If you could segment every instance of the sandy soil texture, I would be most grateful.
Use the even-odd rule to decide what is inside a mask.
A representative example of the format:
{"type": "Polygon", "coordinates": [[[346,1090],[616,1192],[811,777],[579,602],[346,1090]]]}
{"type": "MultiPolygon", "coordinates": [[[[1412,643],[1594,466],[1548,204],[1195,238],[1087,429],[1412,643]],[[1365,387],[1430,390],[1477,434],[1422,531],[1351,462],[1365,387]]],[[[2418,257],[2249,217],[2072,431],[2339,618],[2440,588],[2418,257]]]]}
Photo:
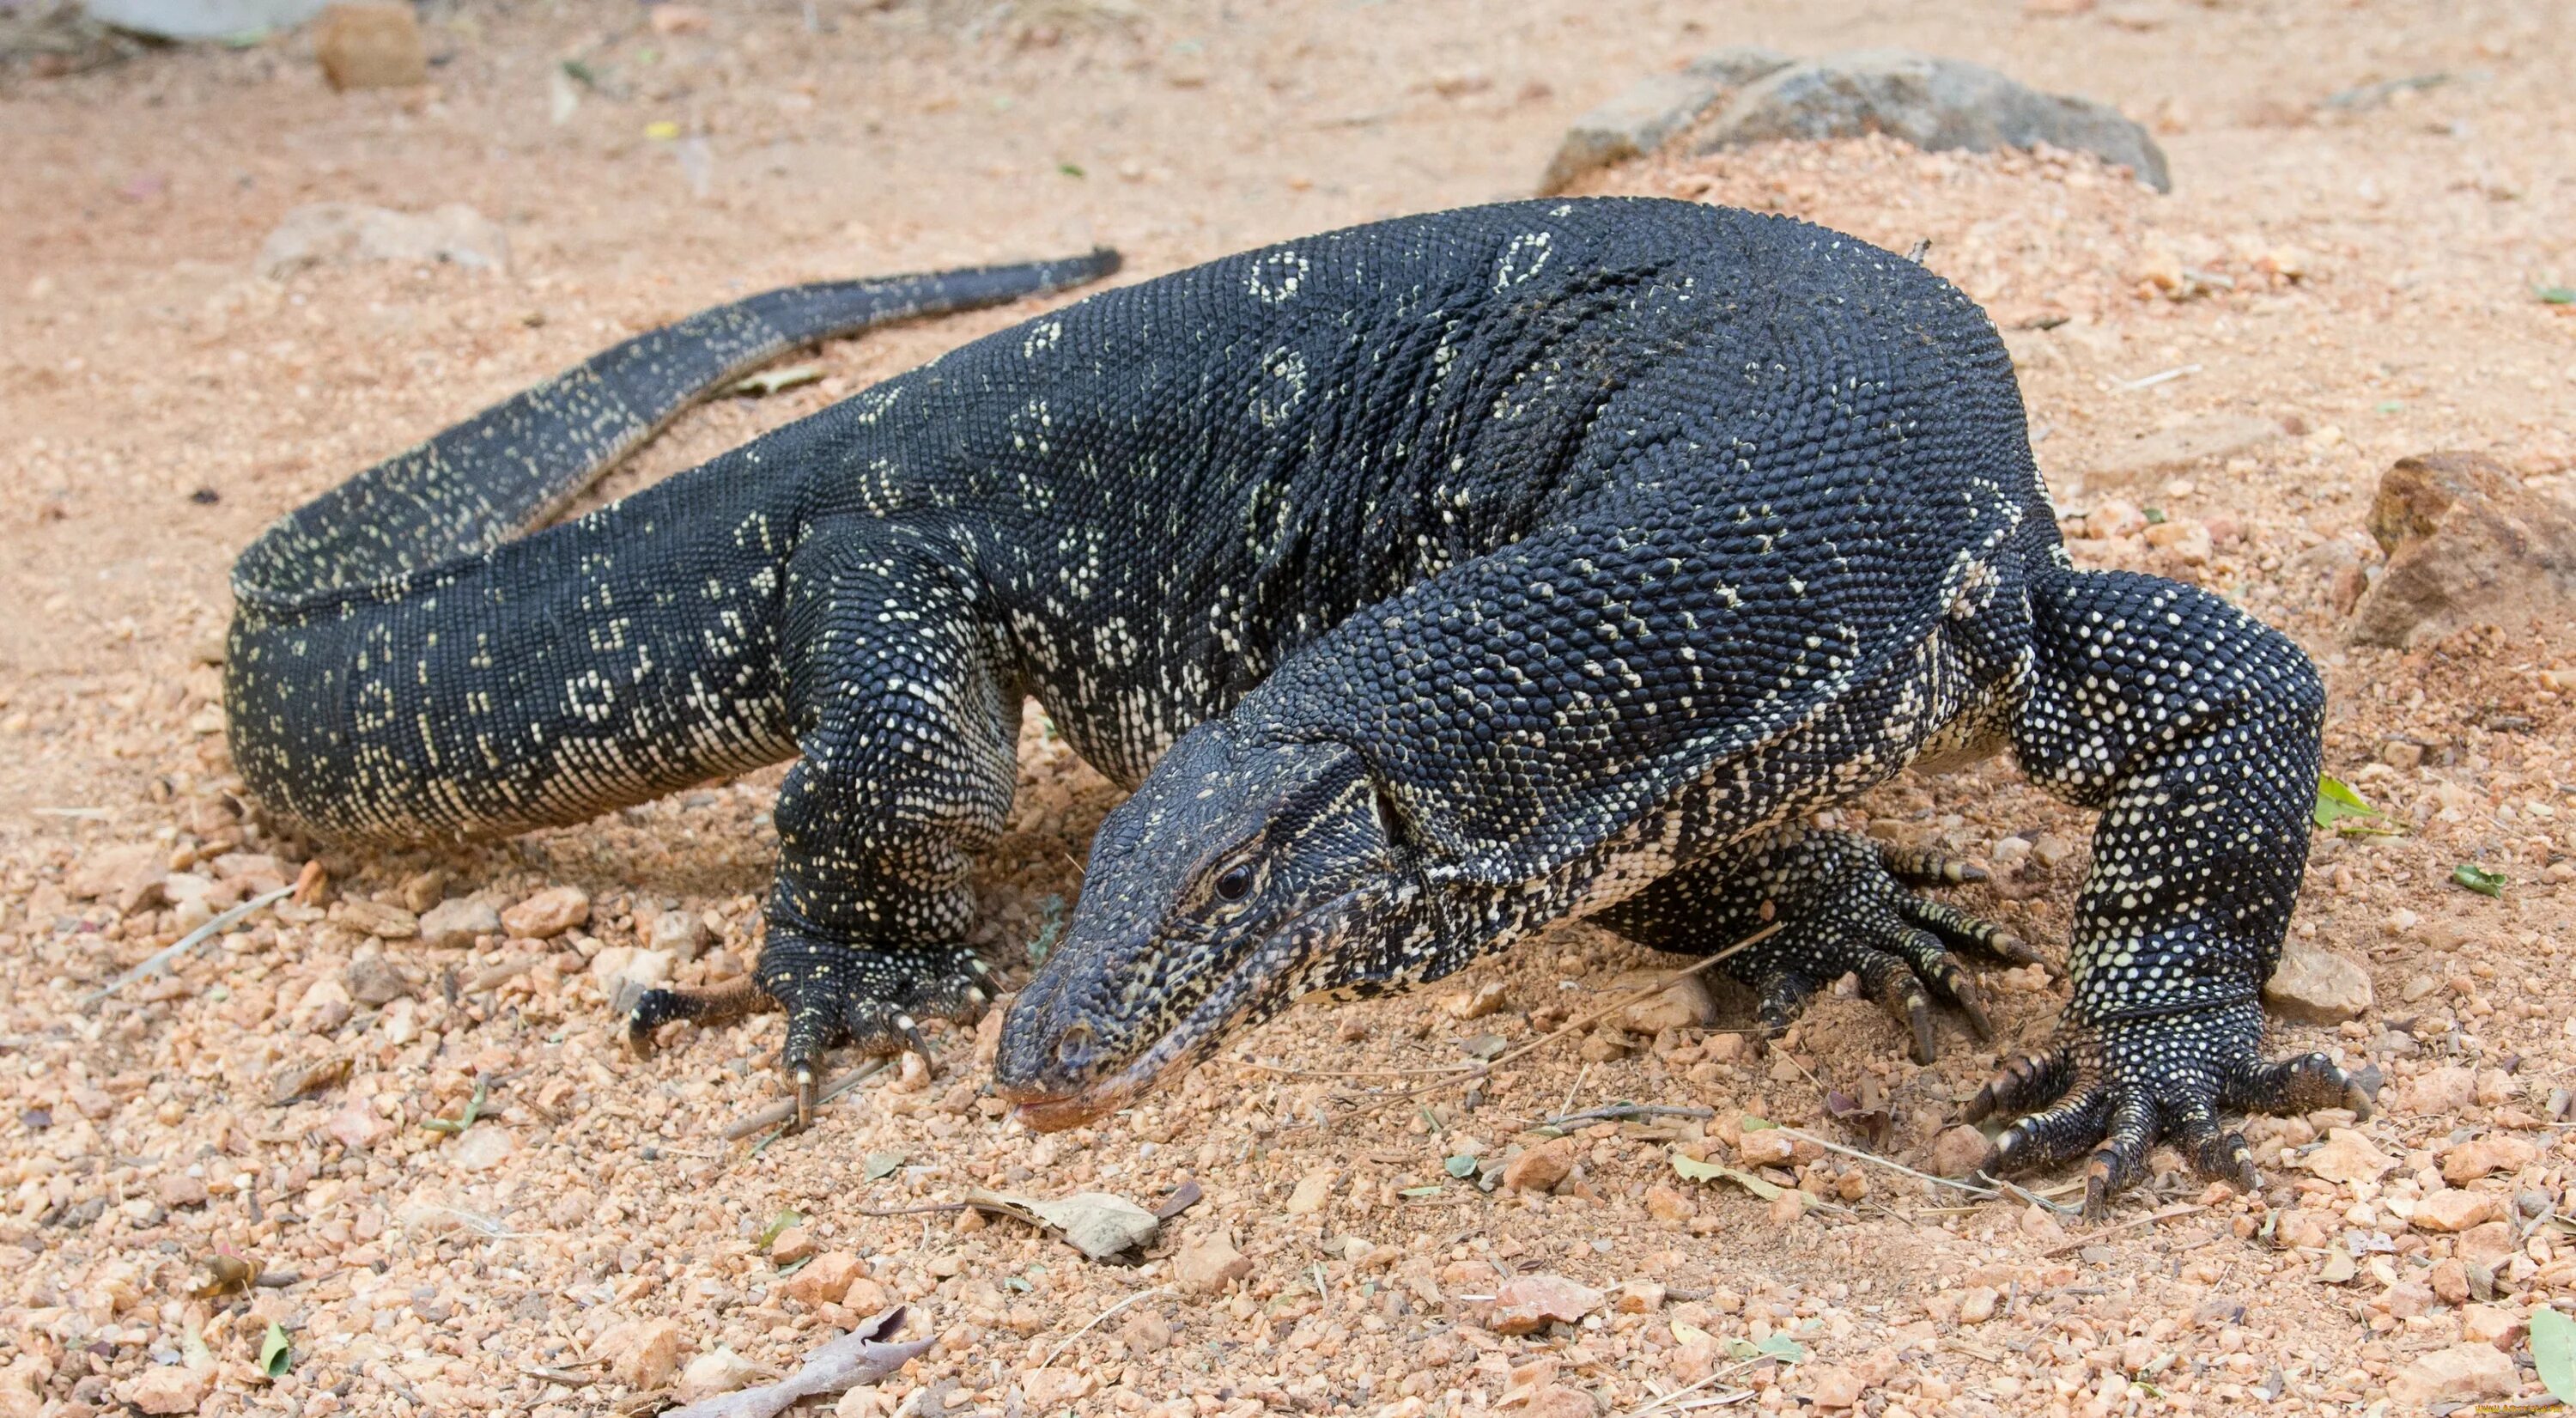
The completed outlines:
{"type": "MultiPolygon", "coordinates": [[[[2565,620],[2521,614],[2399,653],[2345,642],[2349,604],[2380,562],[2362,522],[2383,469],[2425,450],[2479,450],[2544,503],[2576,477],[2576,311],[2534,293],[2576,284],[2576,43],[2551,0],[1979,0],[1958,4],[1021,0],[729,5],[675,28],[625,0],[432,5],[427,90],[333,94],[301,41],[137,52],[89,72],[0,78],[0,961],[0,1415],[655,1412],[674,1390],[765,1379],[895,1301],[931,1348],[879,1385],[811,1403],[844,1414],[1630,1413],[1654,1401],[1873,1414],[2421,1411],[2542,1398],[2523,1332],[2535,1307],[2575,1308],[2576,724],[2565,620]],[[2277,1048],[2327,1048],[2384,1078],[2381,1114],[2257,1121],[2260,1193],[2201,1185],[2174,1155],[2099,1228],[2062,1214],[2066,1177],[2002,1198],[1958,1192],[1851,1153],[1918,1167],[2001,1053],[2045,1038],[2063,991],[2040,971],[1990,972],[2003,1038],[1983,1051],[1951,1020],[1930,1068],[1846,982],[1768,1046],[1729,989],[1587,1024],[1469,1084],[1455,1067],[1577,1022],[1668,961],[1576,925],[1416,998],[1297,1009],[1181,1084],[1089,1129],[1033,1137],[982,1090],[991,1032],[935,1028],[941,1052],[863,1083],[800,1136],[725,1133],[776,1096],[774,1018],[624,1053],[608,990],[657,948],[678,980],[726,979],[756,954],[774,770],[516,842],[360,857],[269,835],[233,794],[216,685],[228,561],[271,517],[373,460],[620,337],[764,285],[1119,245],[1142,276],[1273,238],[1404,211],[1526,194],[1570,117],[1642,75],[1745,41],[1807,55],[1866,42],[1955,54],[2115,103],[2155,128],[2176,177],[2169,197],[2064,155],[1927,155],[1878,139],[1643,160],[1588,185],[1795,212],[1930,260],[2004,326],[2076,557],[2216,587],[2303,639],[2331,680],[2328,770],[2385,813],[2386,836],[2320,832],[2295,937],[2366,972],[2375,1002],[2348,1023],[2279,1022],[2277,1048]],[[258,275],[261,239],[295,205],[475,206],[508,234],[507,273],[393,262],[258,275]],[[972,1188],[1191,1203],[1132,1264],[1099,1264],[1017,1220],[946,1208],[972,1188]],[[307,876],[317,886],[98,1004],[100,985],[244,896],[307,876]],[[417,932],[480,905],[512,922],[436,946],[417,932]],[[2502,878],[2495,896],[2454,883],[2463,863],[2502,878]]],[[[2088,821],[1994,765],[1890,784],[1834,818],[1990,864],[1995,879],[1952,896],[2056,949],[2085,866],[2088,821]]],[[[1011,830],[983,871],[982,949],[1016,978],[1061,922],[1109,788],[1030,715],[1011,830]]],[[[613,497],[1030,311],[933,321],[820,351],[818,383],[694,412],[600,491],[613,497]]]]}

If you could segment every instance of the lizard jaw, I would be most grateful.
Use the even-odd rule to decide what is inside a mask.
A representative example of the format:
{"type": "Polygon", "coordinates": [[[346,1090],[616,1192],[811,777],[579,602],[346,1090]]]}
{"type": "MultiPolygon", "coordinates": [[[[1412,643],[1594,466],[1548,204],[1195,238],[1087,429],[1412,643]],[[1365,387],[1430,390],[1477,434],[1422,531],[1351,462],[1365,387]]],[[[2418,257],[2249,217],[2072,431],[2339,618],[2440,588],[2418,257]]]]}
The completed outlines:
{"type": "Polygon", "coordinates": [[[1116,1072],[1068,1093],[997,1082],[995,1090],[1016,1104],[1014,1115],[1034,1131],[1053,1132],[1088,1123],[1128,1105],[1167,1078],[1194,1066],[1241,1025],[1274,1013],[1297,994],[1283,987],[1295,970],[1339,938],[1354,906],[1368,893],[1363,887],[1337,896],[1294,918],[1264,939],[1232,974],[1150,1047],[1116,1072]]]}

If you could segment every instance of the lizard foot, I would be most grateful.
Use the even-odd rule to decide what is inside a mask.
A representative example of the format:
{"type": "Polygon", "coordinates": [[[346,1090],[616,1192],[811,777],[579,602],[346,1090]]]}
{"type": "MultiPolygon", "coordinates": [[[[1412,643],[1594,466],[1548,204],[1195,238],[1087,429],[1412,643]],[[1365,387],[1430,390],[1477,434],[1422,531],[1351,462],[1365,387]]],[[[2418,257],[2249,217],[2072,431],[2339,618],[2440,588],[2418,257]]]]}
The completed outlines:
{"type": "Polygon", "coordinates": [[[1757,989],[1757,1014],[1770,1035],[1783,1034],[1811,994],[1847,971],[1857,975],[1866,994],[1910,1032],[1915,1060],[1930,1064],[1937,1056],[1933,1020],[1934,997],[1959,1007],[1979,1040],[1992,1039],[1993,1031],[1983,1000],[1955,951],[1967,951],[2008,965],[2039,963],[2041,957],[2014,933],[1908,888],[1984,880],[1983,870],[1921,850],[1886,847],[1853,834],[1817,831],[1753,863],[1751,875],[1789,923],[1779,934],[1753,948],[1739,974],[1757,989]]]}
{"type": "Polygon", "coordinates": [[[2320,1052],[2269,1062],[2259,1057],[2263,1016],[2258,1002],[2248,1001],[2193,1012],[2135,1018],[2072,1029],[2047,1051],[2010,1060],[1963,1110],[1968,1123],[2003,1114],[2022,1114],[1995,1139],[1983,1170],[1999,1175],[2048,1169],[2090,1152],[2084,1212],[2095,1220],[2105,1215],[2110,1197],[2140,1179],[2153,1146],[2171,1138],[2203,1176],[2251,1189],[2258,1181],[2246,1141],[2217,1121],[2220,1109],[2289,1114],[2341,1106],[2368,1117],[2372,1102],[2365,1088],[2320,1052]]]}
{"type": "Polygon", "coordinates": [[[825,1053],[842,1044],[863,1055],[885,1056],[913,1050],[927,1057],[934,1052],[919,1025],[923,1019],[973,1020],[992,996],[987,967],[965,948],[872,949],[810,939],[773,929],[762,948],[755,979],[704,990],[656,989],[643,995],[628,1016],[628,1042],[641,1051],[649,1051],[654,1030],[670,1020],[688,1018],[710,1026],[731,1022],[762,1008],[783,1008],[788,1020],[780,1063],[797,1090],[797,1127],[810,1123],[817,1077],[825,1053]]]}

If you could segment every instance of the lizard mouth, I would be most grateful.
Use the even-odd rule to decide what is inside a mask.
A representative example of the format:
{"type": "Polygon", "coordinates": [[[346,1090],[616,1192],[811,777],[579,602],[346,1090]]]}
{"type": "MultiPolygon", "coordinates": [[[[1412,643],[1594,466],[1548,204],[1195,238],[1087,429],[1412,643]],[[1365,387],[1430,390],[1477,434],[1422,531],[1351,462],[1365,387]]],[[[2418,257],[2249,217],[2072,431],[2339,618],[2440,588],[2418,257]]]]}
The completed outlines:
{"type": "Polygon", "coordinates": [[[995,1090],[1016,1104],[1015,1115],[1034,1131],[1051,1132],[1085,1124],[1124,1107],[1162,1082],[1198,1063],[1241,1024],[1276,1011],[1290,997],[1279,987],[1339,933],[1363,890],[1353,890],[1321,903],[1270,934],[1174,1026],[1122,1068],[1073,1090],[1059,1091],[997,1083],[995,1090]]]}

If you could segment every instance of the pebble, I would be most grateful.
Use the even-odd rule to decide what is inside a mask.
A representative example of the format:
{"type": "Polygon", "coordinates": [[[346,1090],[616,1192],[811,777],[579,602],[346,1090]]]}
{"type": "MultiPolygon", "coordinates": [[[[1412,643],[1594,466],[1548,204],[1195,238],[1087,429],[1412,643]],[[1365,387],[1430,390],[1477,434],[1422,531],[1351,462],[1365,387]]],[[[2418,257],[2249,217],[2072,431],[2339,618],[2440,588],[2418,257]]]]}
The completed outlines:
{"type": "Polygon", "coordinates": [[[1285,1211],[1291,1215],[1311,1215],[1324,1210],[1336,1179],[1336,1171],[1330,1167],[1320,1167],[1310,1171],[1300,1178],[1286,1204],[1285,1211]]]}
{"type": "Polygon", "coordinates": [[[1944,1177],[1964,1177],[1983,1166],[1991,1155],[1992,1145],[1982,1132],[1973,1126],[1962,1124],[1945,1129],[1934,1141],[1929,1160],[1929,1170],[1944,1177]]]}
{"type": "Polygon", "coordinates": [[[1089,1397],[1096,1388],[1097,1380],[1091,1373],[1067,1367],[1052,1367],[1025,1372],[1019,1381],[1027,1401],[1032,1407],[1042,1410],[1058,1409],[1089,1397]]]}
{"type": "Polygon", "coordinates": [[[694,961],[708,942],[710,934],[702,915],[672,909],[661,913],[654,919],[648,938],[650,946],[655,951],[667,952],[681,962],[694,961]]]}
{"type": "Polygon", "coordinates": [[[774,1237],[767,1251],[773,1263],[783,1266],[816,1254],[815,1239],[810,1229],[803,1226],[789,1226],[774,1237]]]}
{"type": "Polygon", "coordinates": [[[1688,1221],[1696,1212],[1696,1206],[1688,1196],[1672,1187],[1658,1184],[1648,1187],[1644,1197],[1644,1204],[1649,1216],[1659,1221],[1672,1222],[1688,1221]]]}
{"type": "Polygon", "coordinates": [[[427,82],[428,52],[414,12],[410,4],[344,0],[327,6],[311,28],[314,57],[334,90],[419,86],[427,82]]]}
{"type": "Polygon", "coordinates": [[[215,1374],[213,1366],[154,1365],[124,1388],[123,1399],[138,1411],[148,1415],[194,1414],[211,1390],[215,1374]]]}
{"type": "Polygon", "coordinates": [[[2502,1134],[2491,1134],[2453,1147],[2442,1159],[2442,1176],[2454,1186],[2461,1186],[2499,1171],[2514,1172],[2531,1165],[2538,1157],[2538,1148],[2530,1141],[2502,1134]]]}
{"type": "Polygon", "coordinates": [[[2324,1180],[2349,1184],[2375,1181],[2396,1166],[2395,1161],[2375,1147],[2366,1136],[2351,1128],[2330,1129],[2327,1141],[2292,1163],[2324,1180]]]}
{"type": "Polygon", "coordinates": [[[1550,1192],[1563,1182],[1573,1169],[1575,1144],[1571,1138],[1559,1138],[1523,1152],[1509,1161],[1503,1170],[1502,1185],[1513,1192],[1550,1192]]]}
{"type": "Polygon", "coordinates": [[[352,1098],[334,1113],[325,1125],[326,1133],[352,1151],[361,1152],[371,1149],[391,1127],[368,1100],[352,1098]]]}
{"type": "Polygon", "coordinates": [[[1816,1408],[1831,1410],[1849,1409],[1859,1405],[1867,1387],[1861,1377],[1850,1368],[1832,1364],[1812,1364],[1800,1366],[1803,1393],[1816,1408]]]}
{"type": "Polygon", "coordinates": [[[1230,1233],[1219,1230],[1195,1238],[1184,1244],[1174,1261],[1174,1274],[1185,1289],[1200,1294],[1216,1293],[1252,1272],[1252,1262],[1237,1249],[1230,1233]]]}
{"type": "Polygon", "coordinates": [[[1962,1295],[1958,1315],[1960,1323],[1967,1325],[1983,1324],[1991,1320],[1997,1312],[2001,1293],[1991,1286],[1977,1286],[1969,1289],[1962,1295]]]}
{"type": "MultiPolygon", "coordinates": [[[[1687,976],[1670,984],[1658,992],[1624,1008],[1617,1017],[1621,1027],[1631,1033],[1652,1036],[1669,1029],[1704,1028],[1717,1022],[1717,1007],[1702,976],[1687,976]]],[[[1614,978],[1607,988],[1612,995],[1632,994],[1662,979],[1667,972],[1626,972],[1614,978]]]]}
{"type": "Polygon", "coordinates": [[[485,1123],[468,1128],[451,1147],[451,1159],[456,1167],[467,1172],[489,1171],[507,1162],[519,1152],[516,1136],[506,1127],[485,1123]]]}
{"type": "Polygon", "coordinates": [[[2511,1397],[2520,1390],[2519,1374],[2515,1362],[2489,1343],[2468,1343],[2437,1350],[2418,1358],[2389,1379],[2387,1391],[2392,1404],[2401,1412],[2421,1413],[2437,1402],[2511,1397]]]}
{"type": "Polygon", "coordinates": [[[2407,1110],[2419,1114],[2455,1114],[2476,1105],[2476,1074],[2472,1069],[2459,1065],[2445,1065],[2424,1071],[2404,1090],[2402,1104],[2407,1110]]]}
{"type": "Polygon", "coordinates": [[[2494,1194],[2453,1188],[2445,1188],[2422,1197],[2416,1204],[2409,1222],[2415,1229],[2451,1233],[2461,1232],[2503,1218],[2505,1211],[2504,1199],[2494,1194]]]}
{"type": "Polygon", "coordinates": [[[591,902],[586,892],[575,886],[557,886],[540,891],[500,913],[501,923],[511,936],[545,940],[589,922],[591,902]]]}
{"type": "Polygon", "coordinates": [[[1495,1293],[1494,1307],[1485,1326],[1496,1334],[1515,1335],[1534,1333],[1553,1323],[1574,1323],[1603,1305],[1609,1295],[1557,1274],[1540,1273],[1515,1277],[1504,1282],[1495,1293]]]}
{"type": "Polygon", "coordinates": [[[629,1388],[649,1391],[665,1386],[677,1368],[683,1342],[679,1324],[667,1318],[620,1323],[603,1332],[590,1348],[590,1358],[607,1361],[612,1377],[629,1388]]]}
{"type": "Polygon", "coordinates": [[[817,1255],[778,1286],[776,1292],[781,1298],[795,1300],[811,1307],[827,1303],[842,1303],[856,1280],[865,1272],[864,1262],[851,1251],[835,1251],[817,1255]]]}
{"type": "Polygon", "coordinates": [[[2374,997],[2369,976],[2358,964],[2340,955],[2294,937],[2287,941],[2278,967],[2263,987],[2263,999],[2277,1014],[2304,1023],[2335,1024],[2358,1017],[2372,1008],[2374,997]]]}
{"type": "Polygon", "coordinates": [[[472,898],[458,898],[445,901],[431,907],[418,917],[418,934],[424,944],[435,949],[472,948],[480,936],[500,936],[504,929],[499,912],[487,902],[472,898]]]}
{"type": "Polygon", "coordinates": [[[352,998],[357,1002],[373,1006],[383,1006],[414,994],[417,985],[381,953],[354,958],[343,974],[343,980],[352,998]]]}
{"type": "Polygon", "coordinates": [[[682,1372],[676,1390],[677,1398],[686,1403],[741,1389],[762,1375],[762,1370],[727,1347],[720,1345],[716,1349],[692,1359],[682,1372]]]}
{"type": "Polygon", "coordinates": [[[1443,1006],[1452,1018],[1463,1021],[1486,1017],[1503,1009],[1508,1001],[1504,985],[1500,981],[1488,981],[1479,984],[1474,990],[1450,996],[1443,1006]]]}

